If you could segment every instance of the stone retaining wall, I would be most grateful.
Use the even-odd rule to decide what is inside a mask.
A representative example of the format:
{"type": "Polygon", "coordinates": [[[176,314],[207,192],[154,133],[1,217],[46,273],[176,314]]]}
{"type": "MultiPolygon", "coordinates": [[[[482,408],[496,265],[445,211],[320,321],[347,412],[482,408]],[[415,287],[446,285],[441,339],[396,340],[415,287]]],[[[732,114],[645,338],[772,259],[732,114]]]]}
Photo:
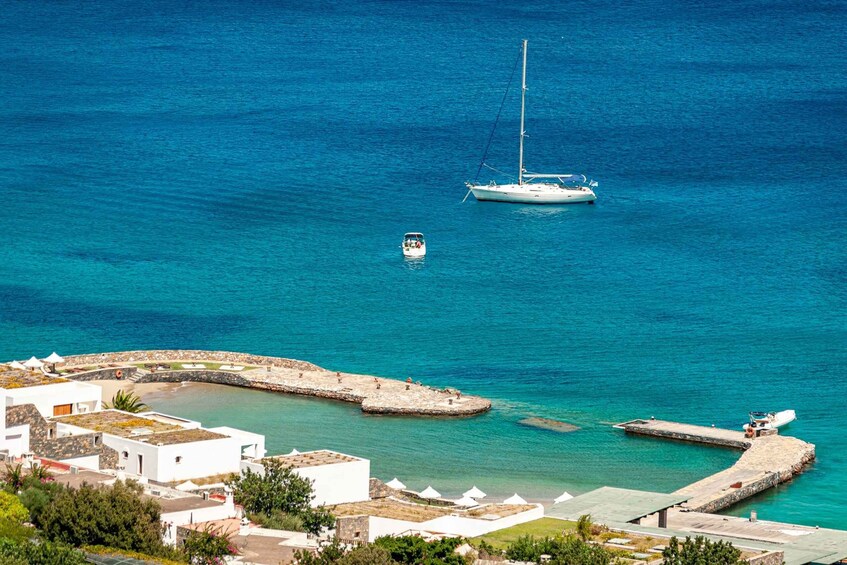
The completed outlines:
{"type": "Polygon", "coordinates": [[[346,516],[337,518],[336,523],[336,538],[344,543],[355,544],[364,544],[368,543],[369,537],[369,515],[357,515],[355,516],[346,516]]]}
{"type": "Polygon", "coordinates": [[[748,558],[746,562],[751,565],[782,565],[785,563],[783,551],[771,551],[766,553],[748,558]]]}

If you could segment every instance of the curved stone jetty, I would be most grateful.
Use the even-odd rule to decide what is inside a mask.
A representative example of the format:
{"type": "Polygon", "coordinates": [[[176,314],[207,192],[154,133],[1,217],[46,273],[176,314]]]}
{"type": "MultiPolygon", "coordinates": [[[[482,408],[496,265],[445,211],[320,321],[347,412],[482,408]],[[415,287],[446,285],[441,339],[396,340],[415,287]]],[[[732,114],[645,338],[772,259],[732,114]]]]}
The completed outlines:
{"type": "Polygon", "coordinates": [[[64,375],[75,380],[125,379],[135,382],[201,382],[237,386],[358,403],[365,413],[423,416],[468,416],[489,411],[492,403],[483,397],[465,395],[454,389],[437,389],[417,383],[367,375],[330,371],[308,362],[290,359],[231,352],[192,350],[153,350],[79,355],[67,357],[63,369],[70,371],[64,375]]]}

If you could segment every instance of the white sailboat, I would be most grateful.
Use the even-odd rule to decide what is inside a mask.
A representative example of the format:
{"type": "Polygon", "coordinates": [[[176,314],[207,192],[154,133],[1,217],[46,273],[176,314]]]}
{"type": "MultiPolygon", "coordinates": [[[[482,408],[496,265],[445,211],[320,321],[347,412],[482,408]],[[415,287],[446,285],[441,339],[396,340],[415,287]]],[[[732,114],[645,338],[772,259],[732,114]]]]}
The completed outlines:
{"type": "Polygon", "coordinates": [[[596,181],[590,181],[582,174],[550,174],[528,173],[524,168],[524,139],[526,135],[524,126],[525,116],[527,40],[523,40],[522,45],[523,68],[522,75],[519,162],[517,183],[499,184],[492,180],[487,184],[482,184],[475,181],[465,183],[468,189],[468,194],[473,193],[476,200],[531,204],[549,204],[594,203],[596,196],[593,190],[597,185],[596,181]]]}

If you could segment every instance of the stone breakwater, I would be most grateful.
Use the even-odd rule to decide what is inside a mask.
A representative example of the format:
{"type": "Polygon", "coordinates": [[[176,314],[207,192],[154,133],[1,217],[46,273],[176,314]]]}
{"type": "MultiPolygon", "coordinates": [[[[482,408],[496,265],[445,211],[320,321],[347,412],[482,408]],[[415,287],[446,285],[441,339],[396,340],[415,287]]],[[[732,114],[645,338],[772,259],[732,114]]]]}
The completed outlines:
{"type": "Polygon", "coordinates": [[[96,367],[86,371],[69,374],[70,378],[81,380],[114,379],[121,370],[121,378],[139,382],[198,382],[230,385],[358,403],[365,413],[419,416],[468,416],[485,412],[492,408],[489,400],[476,396],[465,395],[454,389],[437,389],[417,383],[401,381],[394,379],[326,370],[314,364],[296,360],[239,353],[190,350],[158,350],[80,355],[66,358],[66,368],[96,367]],[[157,363],[172,365],[213,363],[227,365],[223,367],[184,369],[150,369],[144,367],[157,363]],[[226,370],[226,368],[244,366],[244,370],[226,370]]]}

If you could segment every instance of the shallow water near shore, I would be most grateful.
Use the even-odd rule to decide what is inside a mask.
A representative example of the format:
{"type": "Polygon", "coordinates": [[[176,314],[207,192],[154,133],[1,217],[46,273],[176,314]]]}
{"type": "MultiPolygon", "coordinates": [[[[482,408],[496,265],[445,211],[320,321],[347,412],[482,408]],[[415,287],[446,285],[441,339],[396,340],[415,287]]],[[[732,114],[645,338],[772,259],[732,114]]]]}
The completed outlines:
{"type": "MultiPolygon", "coordinates": [[[[843,31],[846,7],[830,3],[643,4],[624,8],[610,2],[558,3],[540,0],[520,3],[351,1],[331,4],[112,2],[77,6],[43,2],[10,3],[0,30],[0,358],[170,347],[242,351],[304,359],[332,369],[418,380],[492,398],[495,410],[477,418],[454,420],[363,416],[354,405],[197,384],[150,397],[162,411],[266,433],[271,451],[328,447],[372,458],[375,475],[455,495],[474,483],[493,494],[546,498],[605,485],[672,490],[722,468],[738,457],[735,452],[622,436],[610,423],[649,415],[707,425],[741,426],[749,410],[795,408],[799,417],[787,432],[818,445],[818,461],[803,476],[732,511],[757,510],[760,518],[847,528],[847,439],[838,423],[847,395],[847,253],[847,40],[843,31]],[[584,173],[600,181],[598,205],[548,208],[465,202],[462,181],[473,178],[522,38],[529,37],[527,169],[584,173]],[[426,233],[429,256],[423,262],[403,262],[399,246],[404,231],[426,233]],[[581,428],[565,434],[518,425],[527,416],[561,420],[581,428]]],[[[511,92],[488,161],[502,170],[516,169],[518,98],[511,92]]]]}

